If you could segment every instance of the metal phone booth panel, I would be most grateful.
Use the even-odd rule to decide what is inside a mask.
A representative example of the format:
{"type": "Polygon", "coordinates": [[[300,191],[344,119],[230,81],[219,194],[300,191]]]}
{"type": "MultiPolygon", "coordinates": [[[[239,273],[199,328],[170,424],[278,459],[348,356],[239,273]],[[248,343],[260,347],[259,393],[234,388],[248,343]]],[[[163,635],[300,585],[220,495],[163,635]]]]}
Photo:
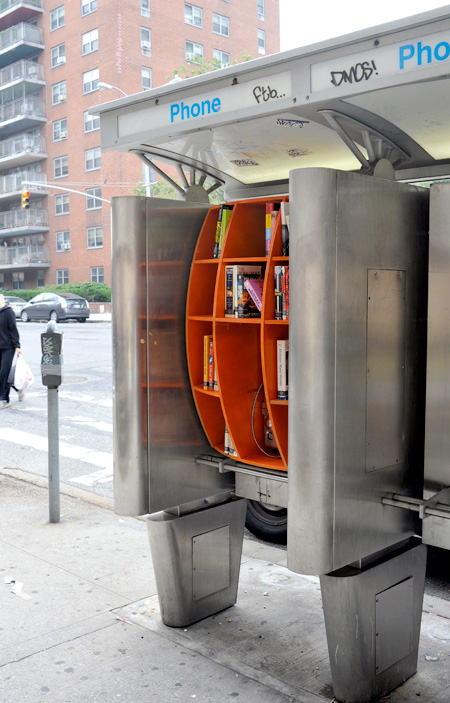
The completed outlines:
{"type": "Polygon", "coordinates": [[[265,501],[288,510],[288,564],[293,571],[320,575],[334,692],[338,702],[371,703],[413,674],[416,668],[426,557],[424,542],[450,548],[446,416],[446,295],[447,260],[445,186],[432,186],[429,217],[429,189],[409,184],[449,176],[450,142],[446,131],[450,112],[450,8],[446,7],[312,46],[240,64],[91,108],[100,115],[102,147],[131,152],[173,184],[183,202],[134,197],[113,199],[113,318],[115,365],[115,511],[130,515],[146,514],[163,621],[179,627],[233,604],[236,596],[246,499],[265,501]],[[226,264],[258,263],[265,271],[261,321],[229,320],[224,315],[226,264]],[[264,250],[264,206],[290,202],[289,258],[282,248],[280,217],[266,258],[264,250]],[[253,424],[252,404],[259,386],[263,388],[280,456],[268,456],[251,440],[262,436],[262,418],[253,424]],[[218,207],[208,207],[208,193],[220,184],[233,211],[220,259],[212,256],[218,207]],[[274,265],[290,265],[290,320],[273,319],[274,265]],[[212,335],[218,366],[219,391],[202,389],[199,380],[203,336],[212,335]],[[289,339],[289,398],[277,399],[275,344],[289,339]],[[246,376],[223,363],[235,340],[245,350],[246,376]],[[430,288],[427,359],[428,232],[431,221],[430,288]],[[224,430],[227,423],[237,453],[232,456],[224,450],[224,430]],[[177,168],[180,182],[176,184],[161,164],[177,168]],[[197,286],[196,305],[189,305],[194,278],[197,286]]]}

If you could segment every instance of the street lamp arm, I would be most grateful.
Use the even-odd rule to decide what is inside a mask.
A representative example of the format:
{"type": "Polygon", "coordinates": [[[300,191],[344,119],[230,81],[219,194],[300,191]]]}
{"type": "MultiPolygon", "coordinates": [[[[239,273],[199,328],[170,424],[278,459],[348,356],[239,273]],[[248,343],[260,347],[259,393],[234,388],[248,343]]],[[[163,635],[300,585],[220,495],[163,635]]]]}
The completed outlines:
{"type": "Polygon", "coordinates": [[[97,84],[97,85],[99,89],[113,89],[117,90],[123,94],[124,96],[128,96],[122,89],[116,86],[100,81],[97,84]]]}
{"type": "Polygon", "coordinates": [[[54,185],[51,185],[47,183],[43,183],[32,181],[23,180],[21,185],[26,187],[35,186],[40,186],[45,188],[59,190],[65,192],[69,192],[82,195],[84,196],[110,204],[110,200],[109,200],[80,191],[68,188],[59,187],[54,185]]]}

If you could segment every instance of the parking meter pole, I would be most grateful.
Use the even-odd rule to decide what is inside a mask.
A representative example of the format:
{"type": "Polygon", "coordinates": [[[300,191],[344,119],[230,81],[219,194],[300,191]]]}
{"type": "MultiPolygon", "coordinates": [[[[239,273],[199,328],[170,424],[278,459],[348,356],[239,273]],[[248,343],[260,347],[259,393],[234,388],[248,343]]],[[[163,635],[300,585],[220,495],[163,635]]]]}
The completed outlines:
{"type": "Polygon", "coordinates": [[[60,482],[59,459],[59,420],[58,389],[53,389],[49,388],[47,405],[48,409],[48,475],[49,497],[49,523],[60,523],[60,482]]]}
{"type": "Polygon", "coordinates": [[[42,382],[48,389],[48,471],[49,493],[49,523],[58,523],[60,519],[60,484],[59,461],[59,421],[58,388],[62,381],[62,333],[56,332],[56,323],[52,321],[47,324],[47,331],[41,334],[41,341],[42,355],[41,364],[42,382]]]}

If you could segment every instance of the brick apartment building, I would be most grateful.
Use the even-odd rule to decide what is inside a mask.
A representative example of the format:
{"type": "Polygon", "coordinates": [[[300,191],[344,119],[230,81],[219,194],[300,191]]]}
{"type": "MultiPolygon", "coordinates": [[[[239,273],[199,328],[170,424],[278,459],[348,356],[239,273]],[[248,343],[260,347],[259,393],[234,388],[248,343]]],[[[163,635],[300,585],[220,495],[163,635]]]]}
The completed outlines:
{"type": "Polygon", "coordinates": [[[147,177],[142,172],[143,164],[134,156],[113,152],[100,153],[99,119],[88,115],[87,109],[94,105],[127,94],[136,93],[168,82],[174,70],[196,55],[210,61],[215,56],[223,65],[241,59],[243,50],[254,58],[279,51],[279,0],[198,0],[196,5],[177,0],[0,0],[0,287],[11,290],[38,288],[48,284],[94,281],[110,283],[110,207],[95,196],[109,200],[112,196],[131,193],[133,188],[147,177]],[[30,182],[30,208],[21,210],[21,193],[24,181],[30,182]],[[115,87],[111,90],[99,89],[99,82],[115,87]],[[87,198],[69,190],[77,190],[87,194],[87,198]],[[57,186],[63,190],[50,189],[48,185],[57,186]]]}

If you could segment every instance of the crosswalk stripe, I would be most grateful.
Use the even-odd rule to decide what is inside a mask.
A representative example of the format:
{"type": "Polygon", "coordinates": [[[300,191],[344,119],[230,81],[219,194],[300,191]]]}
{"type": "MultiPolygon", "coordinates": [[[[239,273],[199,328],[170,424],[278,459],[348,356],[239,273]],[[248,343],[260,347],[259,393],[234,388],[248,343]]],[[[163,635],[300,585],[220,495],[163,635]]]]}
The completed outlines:
{"type": "MultiPolygon", "coordinates": [[[[64,457],[81,461],[102,467],[108,470],[112,477],[112,454],[106,452],[102,452],[60,441],[59,444],[59,454],[64,457]]],[[[0,428],[0,440],[2,440],[48,452],[48,438],[37,435],[10,428],[0,428]]]]}

